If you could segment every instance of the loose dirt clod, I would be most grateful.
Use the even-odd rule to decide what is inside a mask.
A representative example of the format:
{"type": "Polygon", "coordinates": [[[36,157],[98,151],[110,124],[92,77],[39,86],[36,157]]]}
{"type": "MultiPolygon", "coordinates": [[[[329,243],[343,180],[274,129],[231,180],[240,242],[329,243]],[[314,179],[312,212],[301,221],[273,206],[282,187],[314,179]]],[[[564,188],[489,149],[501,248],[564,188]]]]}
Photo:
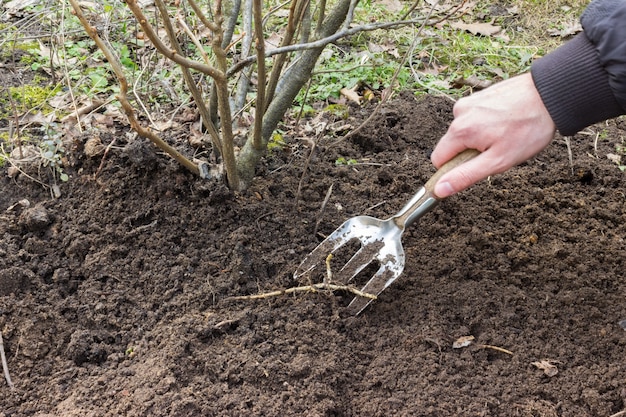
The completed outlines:
{"type": "Polygon", "coordinates": [[[29,231],[33,231],[40,230],[48,226],[52,221],[49,213],[47,209],[42,205],[37,205],[33,207],[25,209],[20,216],[19,221],[20,225],[29,231]]]}

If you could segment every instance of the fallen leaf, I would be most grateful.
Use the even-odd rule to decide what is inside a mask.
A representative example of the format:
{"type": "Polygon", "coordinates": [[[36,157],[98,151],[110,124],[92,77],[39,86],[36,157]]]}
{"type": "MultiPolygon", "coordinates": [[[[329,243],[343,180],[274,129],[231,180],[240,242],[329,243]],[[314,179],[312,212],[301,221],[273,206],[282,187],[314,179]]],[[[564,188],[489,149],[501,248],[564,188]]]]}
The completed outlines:
{"type": "Polygon", "coordinates": [[[467,336],[463,336],[454,341],[452,347],[455,349],[463,348],[468,346],[472,343],[475,338],[471,335],[467,336]]]}
{"type": "Polygon", "coordinates": [[[356,104],[360,104],[361,100],[361,96],[353,89],[343,88],[340,91],[341,94],[350,100],[356,103],[356,104]]]}
{"type": "Polygon", "coordinates": [[[532,362],[531,364],[538,368],[538,369],[543,370],[544,374],[549,377],[552,377],[558,374],[558,368],[548,360],[543,360],[536,362],[532,362]]]}
{"type": "Polygon", "coordinates": [[[386,10],[387,11],[393,13],[400,11],[403,9],[403,4],[398,0],[382,0],[381,4],[383,5],[386,10]]]}
{"type": "Polygon", "coordinates": [[[374,53],[385,52],[395,57],[395,58],[399,58],[399,54],[397,48],[393,42],[386,42],[382,44],[375,43],[371,42],[368,42],[368,47],[369,51],[374,53]]]}
{"type": "Polygon", "coordinates": [[[607,158],[611,161],[618,165],[622,164],[621,163],[621,156],[616,154],[609,153],[608,155],[607,153],[607,158]]]}
{"type": "Polygon", "coordinates": [[[566,38],[575,35],[583,30],[582,26],[579,21],[574,21],[565,27],[561,29],[556,29],[554,28],[546,30],[550,36],[557,37],[566,38]]]}
{"type": "Polygon", "coordinates": [[[52,112],[45,116],[41,111],[36,113],[29,113],[23,116],[19,121],[23,124],[48,125],[52,122],[56,120],[56,113],[52,112]]]}
{"type": "Polygon", "coordinates": [[[491,23],[475,23],[467,24],[460,22],[455,22],[450,24],[452,28],[468,31],[474,35],[487,36],[493,36],[501,31],[501,27],[494,25],[491,23]]]}
{"type": "Polygon", "coordinates": [[[268,52],[278,48],[281,44],[282,40],[282,35],[276,32],[273,32],[265,41],[265,51],[268,52]]]}
{"type": "Polygon", "coordinates": [[[7,2],[4,6],[4,9],[8,11],[8,16],[12,16],[16,14],[15,12],[20,11],[26,8],[37,4],[37,0],[15,0],[7,2]]]}

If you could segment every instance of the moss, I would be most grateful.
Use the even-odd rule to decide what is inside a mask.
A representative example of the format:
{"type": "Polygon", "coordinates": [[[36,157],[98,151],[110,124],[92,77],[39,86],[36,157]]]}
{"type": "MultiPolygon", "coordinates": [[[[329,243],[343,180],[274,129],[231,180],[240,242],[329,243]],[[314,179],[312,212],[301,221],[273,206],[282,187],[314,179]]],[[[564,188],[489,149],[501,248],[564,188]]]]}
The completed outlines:
{"type": "MultiPolygon", "coordinates": [[[[18,112],[22,113],[34,109],[38,109],[45,114],[49,113],[54,110],[47,102],[62,89],[60,85],[54,86],[28,85],[22,85],[24,86],[10,87],[9,90],[10,94],[18,112]]],[[[0,101],[0,108],[10,108],[10,106],[5,106],[6,99],[0,101]]],[[[8,116],[5,114],[1,116],[8,116]]]]}
{"type": "Polygon", "coordinates": [[[349,116],[349,109],[347,105],[339,104],[330,104],[323,110],[341,119],[347,119],[349,116]]]}
{"type": "Polygon", "coordinates": [[[268,150],[270,153],[274,151],[279,151],[283,149],[285,145],[285,143],[283,135],[279,133],[274,133],[270,139],[270,140],[267,145],[268,150]]]}

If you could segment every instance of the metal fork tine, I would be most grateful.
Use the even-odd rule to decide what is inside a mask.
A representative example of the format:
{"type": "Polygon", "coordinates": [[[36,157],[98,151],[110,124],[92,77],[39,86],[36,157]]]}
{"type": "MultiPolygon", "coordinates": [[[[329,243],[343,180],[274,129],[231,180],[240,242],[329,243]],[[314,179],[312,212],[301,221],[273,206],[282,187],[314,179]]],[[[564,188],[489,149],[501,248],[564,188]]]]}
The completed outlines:
{"type": "Polygon", "coordinates": [[[370,242],[362,245],[361,247],[341,269],[338,273],[336,277],[342,284],[347,284],[357,275],[370,264],[376,255],[380,246],[382,246],[382,242],[370,242]]]}
{"type": "Polygon", "coordinates": [[[301,263],[294,274],[294,278],[296,279],[312,270],[317,266],[323,263],[329,253],[333,253],[342,246],[348,242],[350,238],[346,237],[348,224],[349,221],[346,221],[315,248],[301,263]]]}
{"type": "MultiPolygon", "coordinates": [[[[361,292],[378,296],[386,288],[399,277],[403,269],[404,268],[391,268],[389,264],[382,264],[376,273],[361,290],[361,292]]],[[[357,315],[363,311],[373,300],[373,299],[365,297],[355,296],[346,309],[349,314],[357,315]]]]}

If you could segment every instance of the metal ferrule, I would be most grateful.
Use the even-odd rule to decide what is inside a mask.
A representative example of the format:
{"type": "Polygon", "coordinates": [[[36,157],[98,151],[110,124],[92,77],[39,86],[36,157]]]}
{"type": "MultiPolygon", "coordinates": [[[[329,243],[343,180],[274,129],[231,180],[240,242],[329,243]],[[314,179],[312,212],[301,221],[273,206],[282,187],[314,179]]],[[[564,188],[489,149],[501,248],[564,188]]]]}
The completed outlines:
{"type": "Polygon", "coordinates": [[[439,200],[430,195],[423,186],[400,211],[393,217],[397,219],[405,219],[399,222],[405,224],[398,224],[399,227],[403,228],[412,224],[437,205],[439,200]]]}

